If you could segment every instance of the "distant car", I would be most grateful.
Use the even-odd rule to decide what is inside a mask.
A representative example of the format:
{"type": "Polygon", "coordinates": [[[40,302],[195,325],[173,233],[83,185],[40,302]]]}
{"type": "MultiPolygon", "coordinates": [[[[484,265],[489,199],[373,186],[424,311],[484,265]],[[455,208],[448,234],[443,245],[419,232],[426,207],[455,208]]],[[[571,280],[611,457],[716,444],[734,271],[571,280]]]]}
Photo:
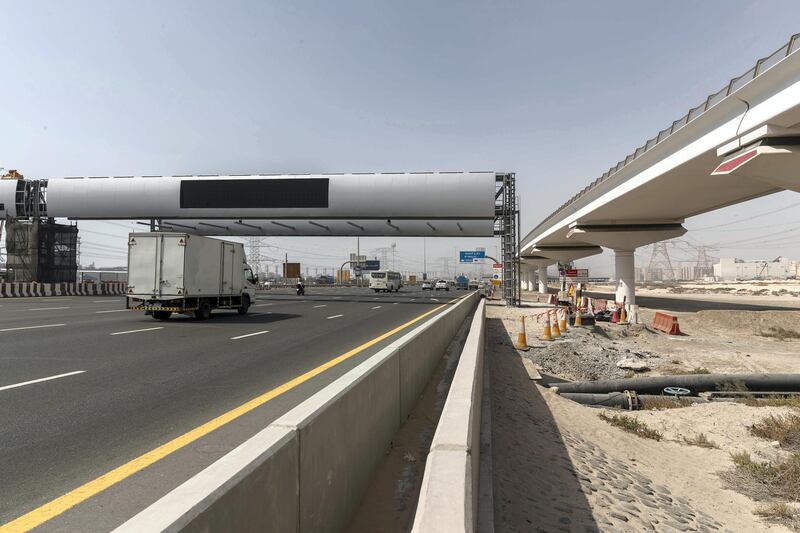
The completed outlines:
{"type": "Polygon", "coordinates": [[[437,280],[435,284],[434,288],[436,291],[441,290],[449,291],[449,285],[447,281],[443,280],[437,280]]]}
{"type": "Polygon", "coordinates": [[[424,281],[422,284],[422,290],[434,290],[434,284],[430,281],[424,281]]]}

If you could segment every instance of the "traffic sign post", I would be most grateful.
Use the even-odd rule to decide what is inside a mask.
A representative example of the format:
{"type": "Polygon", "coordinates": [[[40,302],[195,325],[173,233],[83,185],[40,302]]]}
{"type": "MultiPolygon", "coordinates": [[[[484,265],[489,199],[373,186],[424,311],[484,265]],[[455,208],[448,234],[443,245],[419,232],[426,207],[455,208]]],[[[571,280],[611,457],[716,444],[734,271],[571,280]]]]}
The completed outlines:
{"type": "Polygon", "coordinates": [[[502,273],[503,275],[503,265],[500,263],[494,263],[493,266],[492,285],[497,286],[501,286],[503,279],[502,273]]]}
{"type": "Polygon", "coordinates": [[[564,277],[570,282],[587,282],[589,277],[589,273],[588,269],[568,269],[564,271],[564,277]]]}
{"type": "Polygon", "coordinates": [[[485,259],[485,250],[476,250],[472,251],[459,251],[459,263],[477,263],[484,259],[485,259]]]}

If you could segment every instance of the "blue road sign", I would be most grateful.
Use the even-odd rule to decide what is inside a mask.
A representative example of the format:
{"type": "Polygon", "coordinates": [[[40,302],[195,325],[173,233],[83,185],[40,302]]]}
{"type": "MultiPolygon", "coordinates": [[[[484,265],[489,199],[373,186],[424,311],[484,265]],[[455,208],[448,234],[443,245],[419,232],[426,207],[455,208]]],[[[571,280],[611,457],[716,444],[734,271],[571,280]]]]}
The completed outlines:
{"type": "Polygon", "coordinates": [[[363,267],[364,270],[380,270],[380,261],[378,260],[366,260],[363,267]]]}
{"type": "Polygon", "coordinates": [[[459,263],[475,263],[485,258],[485,251],[459,251],[459,263]]]}

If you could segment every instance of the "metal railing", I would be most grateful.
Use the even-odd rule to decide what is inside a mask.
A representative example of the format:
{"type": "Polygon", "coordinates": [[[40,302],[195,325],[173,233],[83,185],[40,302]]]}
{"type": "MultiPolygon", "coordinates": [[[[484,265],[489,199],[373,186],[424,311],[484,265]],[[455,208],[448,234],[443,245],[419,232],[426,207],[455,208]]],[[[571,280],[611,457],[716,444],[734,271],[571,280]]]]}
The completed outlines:
{"type": "Polygon", "coordinates": [[[533,230],[534,232],[544,227],[567,207],[615,175],[628,164],[641,156],[682,128],[702,115],[707,111],[760,75],[800,48],[800,33],[793,35],[787,43],[771,54],[758,60],[754,66],[742,75],[732,79],[728,84],[717,92],[710,95],[703,102],[689,110],[687,114],[672,123],[670,127],[660,130],[658,134],[608,170],[548,216],[533,230]]]}

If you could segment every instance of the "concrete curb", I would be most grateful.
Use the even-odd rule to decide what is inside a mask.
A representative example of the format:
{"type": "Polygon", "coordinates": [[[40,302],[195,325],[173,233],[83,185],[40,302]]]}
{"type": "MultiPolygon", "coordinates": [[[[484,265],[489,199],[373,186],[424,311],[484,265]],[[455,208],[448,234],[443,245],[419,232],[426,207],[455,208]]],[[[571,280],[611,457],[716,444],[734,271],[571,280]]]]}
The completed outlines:
{"type": "Polygon", "coordinates": [[[448,344],[475,305],[477,294],[473,292],[434,318],[423,323],[306,400],[240,446],[117,528],[116,532],[163,531],[268,531],[283,532],[338,531],[344,527],[359,504],[375,469],[383,459],[392,439],[425,386],[448,344]]]}
{"type": "Polygon", "coordinates": [[[485,300],[481,300],[477,309],[432,442],[431,451],[428,456],[412,532],[420,533],[435,532],[456,532],[475,531],[477,527],[481,441],[480,437],[483,388],[485,305],[485,300]]]}

